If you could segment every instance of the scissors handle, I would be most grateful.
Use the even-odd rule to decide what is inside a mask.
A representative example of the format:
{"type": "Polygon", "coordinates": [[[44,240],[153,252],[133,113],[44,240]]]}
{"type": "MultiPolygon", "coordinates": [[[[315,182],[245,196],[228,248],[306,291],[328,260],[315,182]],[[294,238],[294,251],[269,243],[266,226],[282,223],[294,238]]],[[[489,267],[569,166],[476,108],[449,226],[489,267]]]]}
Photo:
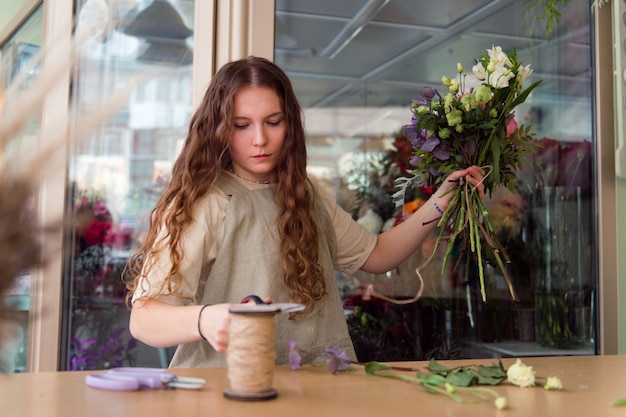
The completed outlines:
{"type": "Polygon", "coordinates": [[[140,382],[135,378],[127,376],[105,373],[103,374],[88,374],[85,379],[86,385],[94,388],[117,391],[134,391],[140,389],[140,382]]]}
{"type": "Polygon", "coordinates": [[[160,368],[136,367],[117,367],[109,370],[108,373],[116,375],[128,376],[138,380],[140,387],[155,389],[163,388],[163,386],[176,378],[175,375],[167,370],[160,368]]]}

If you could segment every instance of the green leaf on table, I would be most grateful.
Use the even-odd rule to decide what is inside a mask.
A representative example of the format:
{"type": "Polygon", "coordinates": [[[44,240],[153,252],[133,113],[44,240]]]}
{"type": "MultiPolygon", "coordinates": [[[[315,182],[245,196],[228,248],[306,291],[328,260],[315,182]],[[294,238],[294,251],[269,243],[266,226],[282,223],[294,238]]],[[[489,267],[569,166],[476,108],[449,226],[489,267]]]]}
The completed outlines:
{"type": "Polygon", "coordinates": [[[365,372],[368,374],[375,375],[377,372],[385,370],[390,370],[391,368],[389,365],[379,362],[372,361],[374,362],[369,362],[365,364],[365,372]]]}
{"type": "Polygon", "coordinates": [[[451,371],[451,369],[439,363],[434,359],[430,358],[429,364],[427,368],[428,370],[434,373],[447,373],[451,371]]]}
{"type": "Polygon", "coordinates": [[[447,382],[446,377],[443,376],[438,374],[426,374],[421,371],[417,373],[417,378],[422,385],[426,384],[427,385],[443,385],[447,382]]]}
{"type": "Polygon", "coordinates": [[[502,382],[506,377],[506,371],[503,366],[501,360],[498,363],[490,366],[478,365],[477,370],[478,384],[487,385],[496,385],[502,382]]]}
{"type": "Polygon", "coordinates": [[[626,398],[621,398],[613,403],[612,406],[613,406],[617,407],[626,406],[626,398]]]}
{"type": "Polygon", "coordinates": [[[472,386],[477,379],[476,372],[470,369],[464,368],[465,369],[460,369],[450,373],[447,375],[446,380],[449,383],[455,386],[466,387],[472,386]]]}

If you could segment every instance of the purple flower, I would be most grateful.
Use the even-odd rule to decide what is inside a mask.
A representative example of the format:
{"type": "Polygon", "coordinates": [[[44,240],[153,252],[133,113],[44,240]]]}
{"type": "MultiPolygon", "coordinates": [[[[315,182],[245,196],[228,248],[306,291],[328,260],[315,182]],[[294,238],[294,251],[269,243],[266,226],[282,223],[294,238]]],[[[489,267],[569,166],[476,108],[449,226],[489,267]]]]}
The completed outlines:
{"type": "Polygon", "coordinates": [[[351,361],[343,349],[335,345],[327,346],[325,350],[326,356],[326,366],[329,372],[334,374],[338,371],[343,371],[347,369],[350,365],[351,361]]]}
{"type": "MultiPolygon", "coordinates": [[[[431,154],[440,160],[448,160],[451,156],[444,147],[444,145],[436,135],[428,136],[426,129],[419,129],[413,125],[404,125],[401,130],[404,136],[408,139],[415,150],[426,152],[431,154]]],[[[421,159],[417,160],[412,159],[410,163],[422,161],[421,159]]]]}
{"type": "Polygon", "coordinates": [[[301,358],[297,348],[295,339],[290,339],[289,342],[289,346],[290,348],[288,356],[289,363],[290,367],[292,370],[296,370],[302,367],[301,358]]]}
{"type": "Polygon", "coordinates": [[[435,95],[439,96],[439,95],[438,91],[434,88],[429,86],[427,86],[422,89],[421,93],[421,97],[427,100],[432,100],[435,96],[435,95]]]}
{"type": "Polygon", "coordinates": [[[440,144],[440,140],[435,136],[434,135],[425,139],[424,141],[419,149],[426,152],[433,153],[436,147],[440,144]]]}
{"type": "Polygon", "coordinates": [[[409,162],[412,166],[416,166],[421,162],[423,158],[417,155],[413,155],[410,160],[409,162]]]}
{"type": "Polygon", "coordinates": [[[435,96],[438,96],[440,99],[441,97],[440,93],[434,88],[429,86],[426,86],[421,90],[420,95],[420,99],[418,100],[412,100],[415,104],[429,106],[435,96]]]}

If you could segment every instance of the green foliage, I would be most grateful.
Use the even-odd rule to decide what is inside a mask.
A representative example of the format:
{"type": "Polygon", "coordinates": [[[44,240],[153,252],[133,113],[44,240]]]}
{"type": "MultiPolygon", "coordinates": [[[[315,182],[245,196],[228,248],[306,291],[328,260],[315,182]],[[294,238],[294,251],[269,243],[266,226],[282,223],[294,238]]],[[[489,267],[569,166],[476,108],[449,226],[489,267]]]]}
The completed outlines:
{"type": "Polygon", "coordinates": [[[430,393],[447,395],[457,403],[469,403],[483,401],[489,399],[484,394],[492,395],[496,399],[500,398],[500,394],[487,387],[497,385],[506,380],[506,371],[500,361],[490,366],[478,365],[471,365],[449,368],[431,359],[428,366],[429,373],[418,371],[414,377],[397,371],[387,364],[378,362],[370,362],[365,365],[365,372],[370,375],[399,379],[411,383],[419,384],[426,392],[430,393]]]}

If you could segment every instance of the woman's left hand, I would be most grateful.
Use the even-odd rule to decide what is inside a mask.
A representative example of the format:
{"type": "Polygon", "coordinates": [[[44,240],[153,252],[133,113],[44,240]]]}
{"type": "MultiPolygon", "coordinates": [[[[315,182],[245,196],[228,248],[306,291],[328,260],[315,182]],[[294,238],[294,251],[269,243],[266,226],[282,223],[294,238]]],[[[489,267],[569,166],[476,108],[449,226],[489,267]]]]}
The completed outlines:
{"type": "Polygon", "coordinates": [[[447,192],[457,186],[460,179],[463,178],[475,188],[480,198],[483,199],[485,190],[483,182],[485,173],[483,169],[477,166],[471,166],[471,167],[451,173],[442,184],[434,195],[438,200],[438,204],[444,211],[448,205],[448,201],[451,195],[451,194],[447,192]]]}

